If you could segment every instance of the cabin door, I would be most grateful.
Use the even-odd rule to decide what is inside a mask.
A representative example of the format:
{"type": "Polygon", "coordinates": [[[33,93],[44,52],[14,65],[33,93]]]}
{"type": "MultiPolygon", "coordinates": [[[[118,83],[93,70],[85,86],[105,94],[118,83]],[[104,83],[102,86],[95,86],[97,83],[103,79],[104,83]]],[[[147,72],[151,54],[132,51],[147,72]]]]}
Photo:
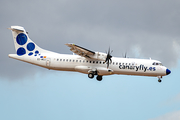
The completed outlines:
{"type": "Polygon", "coordinates": [[[51,60],[52,59],[48,58],[46,60],[46,66],[50,66],[51,60]]]}

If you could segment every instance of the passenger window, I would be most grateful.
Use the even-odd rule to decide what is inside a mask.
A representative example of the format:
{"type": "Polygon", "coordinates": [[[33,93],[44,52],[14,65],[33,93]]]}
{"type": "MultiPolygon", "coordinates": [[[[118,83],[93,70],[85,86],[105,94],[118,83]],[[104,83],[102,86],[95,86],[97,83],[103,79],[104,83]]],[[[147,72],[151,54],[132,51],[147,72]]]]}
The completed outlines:
{"type": "Polygon", "coordinates": [[[88,59],[86,62],[88,63],[88,59]]]}
{"type": "Polygon", "coordinates": [[[101,64],[101,60],[99,63],[101,64]]]}
{"type": "Polygon", "coordinates": [[[90,61],[89,61],[90,63],[92,62],[90,61]]]}
{"type": "Polygon", "coordinates": [[[78,60],[75,61],[78,62],[78,60]]]}
{"type": "Polygon", "coordinates": [[[96,61],[96,64],[98,64],[98,61],[96,61]]]}
{"type": "Polygon", "coordinates": [[[65,61],[65,59],[62,60],[65,61]]]}
{"type": "Polygon", "coordinates": [[[66,62],[68,62],[68,59],[66,59],[66,62]]]}
{"type": "Polygon", "coordinates": [[[92,62],[95,63],[95,61],[92,62]]]}
{"type": "Polygon", "coordinates": [[[75,62],[75,60],[72,61],[75,62]]]}
{"type": "Polygon", "coordinates": [[[59,60],[62,61],[62,59],[59,60]]]}
{"type": "Polygon", "coordinates": [[[59,59],[56,60],[59,61],[59,59]]]}
{"type": "Polygon", "coordinates": [[[118,65],[118,62],[115,64],[118,65]]]}
{"type": "Polygon", "coordinates": [[[114,61],[113,64],[114,66],[114,61]]]}
{"type": "Polygon", "coordinates": [[[71,59],[68,61],[71,62],[71,59]]]}

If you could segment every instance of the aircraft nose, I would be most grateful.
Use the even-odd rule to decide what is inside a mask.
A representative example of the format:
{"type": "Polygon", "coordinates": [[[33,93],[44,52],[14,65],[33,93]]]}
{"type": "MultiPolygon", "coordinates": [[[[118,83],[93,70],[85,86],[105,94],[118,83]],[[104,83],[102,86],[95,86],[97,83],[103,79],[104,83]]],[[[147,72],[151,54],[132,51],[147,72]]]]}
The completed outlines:
{"type": "Polygon", "coordinates": [[[169,75],[171,72],[169,69],[166,69],[166,75],[169,75]]]}

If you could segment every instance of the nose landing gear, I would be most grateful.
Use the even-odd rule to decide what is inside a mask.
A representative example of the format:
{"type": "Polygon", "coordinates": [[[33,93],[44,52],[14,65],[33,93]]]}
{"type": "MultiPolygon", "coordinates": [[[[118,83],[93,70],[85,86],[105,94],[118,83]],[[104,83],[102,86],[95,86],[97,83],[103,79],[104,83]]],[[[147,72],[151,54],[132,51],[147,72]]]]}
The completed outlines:
{"type": "Polygon", "coordinates": [[[158,76],[158,82],[161,83],[162,82],[161,77],[162,79],[162,76],[158,76]]]}
{"type": "Polygon", "coordinates": [[[159,84],[161,82],[163,81],[160,79],[158,79],[159,84]]]}

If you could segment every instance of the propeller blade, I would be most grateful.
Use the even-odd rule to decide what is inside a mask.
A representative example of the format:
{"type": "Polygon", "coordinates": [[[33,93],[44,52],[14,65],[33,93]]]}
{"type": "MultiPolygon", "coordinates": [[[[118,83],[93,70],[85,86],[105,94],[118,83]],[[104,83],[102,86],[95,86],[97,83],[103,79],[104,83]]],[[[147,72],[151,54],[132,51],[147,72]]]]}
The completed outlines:
{"type": "Polygon", "coordinates": [[[110,54],[110,48],[109,46],[108,54],[110,54]]]}
{"type": "Polygon", "coordinates": [[[107,68],[109,68],[109,60],[107,63],[107,68]]]}
{"type": "Polygon", "coordinates": [[[107,68],[109,68],[109,64],[113,63],[112,62],[111,58],[112,58],[111,54],[113,51],[114,50],[111,51],[110,48],[111,47],[109,47],[107,55],[105,62],[107,63],[107,68]]]}
{"type": "Polygon", "coordinates": [[[125,58],[127,58],[127,50],[125,53],[125,58]]]}
{"type": "Polygon", "coordinates": [[[122,52],[122,57],[127,58],[127,53],[126,51],[124,55],[122,52]]]}

